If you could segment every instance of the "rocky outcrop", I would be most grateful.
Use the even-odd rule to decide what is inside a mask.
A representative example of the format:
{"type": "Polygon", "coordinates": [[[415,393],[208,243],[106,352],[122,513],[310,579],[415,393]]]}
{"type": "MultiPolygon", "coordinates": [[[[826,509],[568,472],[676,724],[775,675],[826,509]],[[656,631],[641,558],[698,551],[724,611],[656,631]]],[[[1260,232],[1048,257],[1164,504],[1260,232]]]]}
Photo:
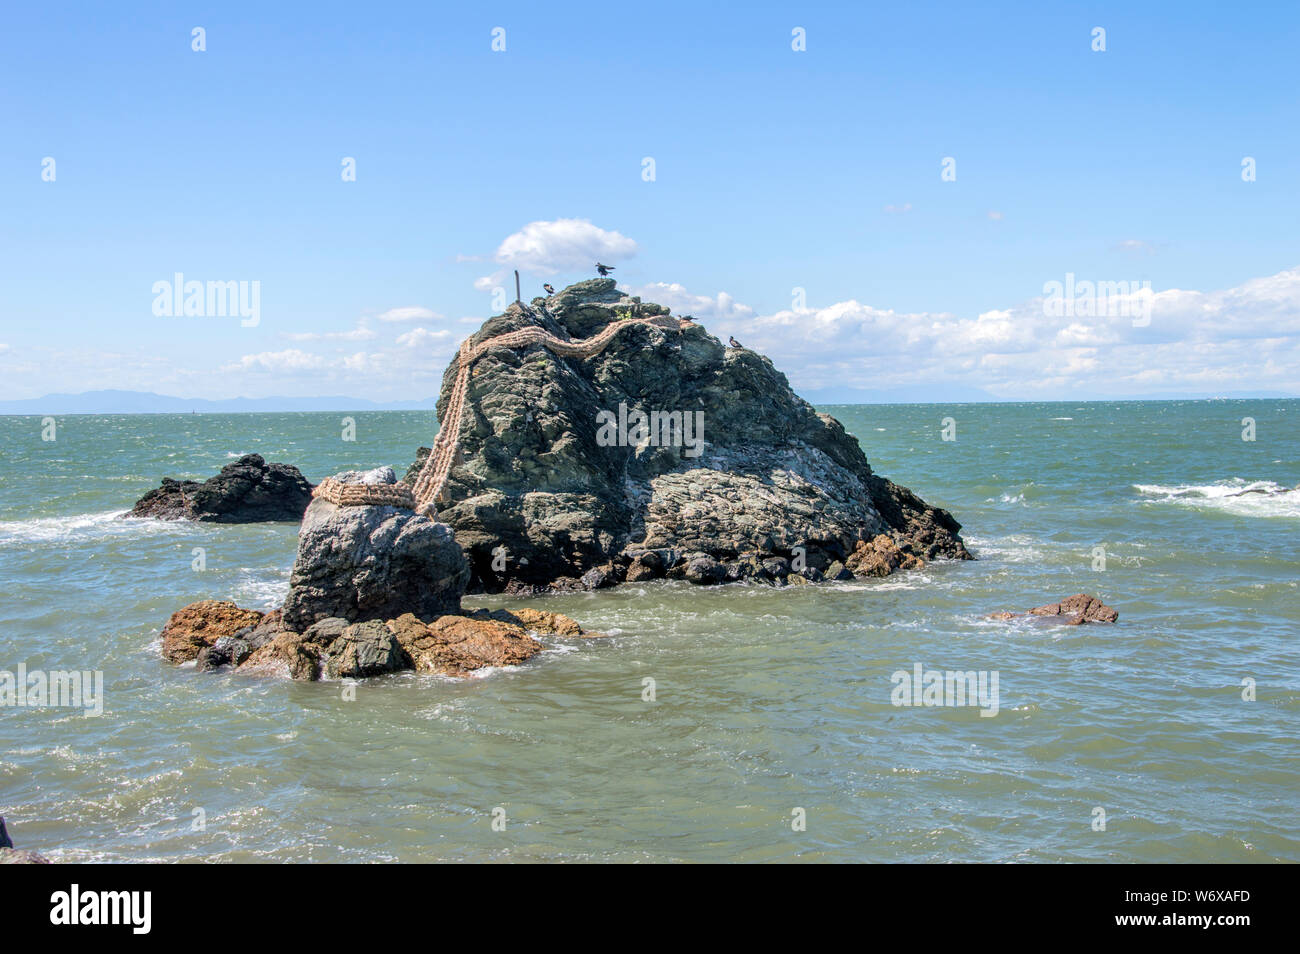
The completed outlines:
{"type": "Polygon", "coordinates": [[[512,667],[526,662],[545,648],[537,636],[594,638],[604,634],[587,631],[567,615],[539,610],[477,610],[464,614],[441,615],[427,622],[408,612],[394,619],[353,622],[335,616],[319,620],[300,633],[285,628],[278,610],[267,614],[242,609],[229,602],[207,600],[186,607],[174,613],[166,628],[174,643],[181,633],[191,634],[183,653],[172,654],[173,661],[184,661],[194,642],[203,646],[191,658],[199,657],[201,671],[229,667],[239,674],[280,677],[302,681],[355,679],[408,670],[450,676],[467,676],[489,667],[512,667]]]}
{"type": "Polygon", "coordinates": [[[1032,615],[1061,617],[1061,622],[1072,624],[1101,622],[1112,623],[1118,621],[1118,612],[1103,603],[1098,598],[1085,594],[1077,594],[1059,602],[1034,608],[1027,612],[1032,615]]]}
{"type": "Polygon", "coordinates": [[[245,630],[251,631],[262,619],[264,614],[258,611],[242,609],[230,601],[204,600],[187,606],[173,613],[165,625],[161,635],[163,657],[175,664],[196,660],[202,652],[212,647],[221,639],[234,637],[245,630]]]}
{"type": "MultiPolygon", "coordinates": [[[[522,594],[544,589],[579,589],[675,577],[704,585],[748,579],[774,583],[823,579],[831,568],[840,576],[864,542],[872,549],[855,563],[869,576],[935,559],[969,559],[958,524],[949,514],[874,473],[855,438],[797,396],[770,360],[748,349],[725,347],[699,324],[683,323],[678,329],[633,322],[594,355],[561,357],[542,344],[489,349],[472,368],[460,430],[460,462],[452,468],[438,512],[467,553],[472,571],[471,589],[522,594]],[[899,553],[878,542],[883,535],[899,553]]],[[[473,338],[474,344],[534,325],[562,339],[584,339],[629,316],[663,315],[668,309],[624,296],[609,278],[583,282],[488,320],[473,338]]],[[[456,378],[455,361],[445,375],[438,410],[444,421],[456,378]]]]}
{"type": "MultiPolygon", "coordinates": [[[[303,519],[283,617],[287,629],[301,633],[319,621],[335,617],[352,622],[392,619],[409,612],[424,620],[457,613],[470,573],[464,554],[447,526],[395,506],[337,506],[319,497],[311,502],[303,519]]],[[[335,477],[340,483],[394,484],[397,480],[389,467],[374,471],[341,473],[335,477]]]]}
{"type": "Polygon", "coordinates": [[[16,848],[9,835],[4,817],[0,817],[0,865],[13,864],[50,864],[49,860],[35,851],[20,849],[16,848]]]}
{"type": "Polygon", "coordinates": [[[1087,623],[1117,623],[1119,613],[1096,597],[1085,594],[1077,594],[1062,601],[1030,609],[1024,615],[1011,612],[999,612],[990,615],[992,619],[1009,620],[1021,615],[1037,617],[1051,617],[1053,622],[1069,625],[1079,625],[1087,623]]]}
{"type": "Polygon", "coordinates": [[[267,464],[259,454],[249,454],[222,468],[217,475],[202,482],[164,478],[160,487],[150,491],[133,506],[128,516],[191,520],[221,523],[238,523],[300,520],[310,501],[312,487],[296,467],[280,463],[267,464]]]}

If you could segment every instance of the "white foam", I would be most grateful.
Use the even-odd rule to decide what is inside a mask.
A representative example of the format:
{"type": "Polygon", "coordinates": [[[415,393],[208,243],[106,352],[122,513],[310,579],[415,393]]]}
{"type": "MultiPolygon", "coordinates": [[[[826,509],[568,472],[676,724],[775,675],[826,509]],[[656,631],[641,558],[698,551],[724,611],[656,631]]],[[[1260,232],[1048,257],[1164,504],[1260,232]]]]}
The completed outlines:
{"type": "Polygon", "coordinates": [[[1136,484],[1132,487],[1150,502],[1172,504],[1206,510],[1216,510],[1243,516],[1274,518],[1300,517],[1300,488],[1291,488],[1269,481],[1248,481],[1235,478],[1208,484],[1161,485],[1157,484],[1136,484]]]}
{"type": "Polygon", "coordinates": [[[12,521],[0,521],[0,546],[27,545],[34,543],[75,544],[108,538],[140,536],[150,534],[178,535],[195,533],[195,524],[190,521],[168,521],[151,518],[123,518],[127,511],[116,510],[99,513],[70,515],[65,517],[49,517],[12,521]]]}

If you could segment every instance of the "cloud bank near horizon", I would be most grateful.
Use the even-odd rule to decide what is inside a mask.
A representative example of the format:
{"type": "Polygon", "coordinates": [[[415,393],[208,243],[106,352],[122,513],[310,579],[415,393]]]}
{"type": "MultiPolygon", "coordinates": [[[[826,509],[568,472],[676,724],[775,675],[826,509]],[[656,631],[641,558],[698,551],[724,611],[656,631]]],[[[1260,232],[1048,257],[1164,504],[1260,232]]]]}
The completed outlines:
{"type": "MultiPolygon", "coordinates": [[[[729,334],[772,358],[798,391],[965,388],[1007,399],[1099,398],[1169,393],[1300,392],[1300,266],[1221,290],[1168,289],[1141,293],[1144,312],[1138,320],[1128,308],[1139,296],[1112,299],[1107,307],[1059,309],[1042,296],[971,316],[940,312],[901,312],[852,299],[810,306],[802,289],[792,290],[791,306],[765,311],[725,291],[691,290],[676,282],[621,285],[628,293],[669,306],[675,314],[691,314],[724,342],[729,334]]],[[[423,399],[435,393],[459,342],[482,318],[449,319],[424,304],[392,304],[375,314],[359,317],[351,328],[279,334],[287,344],[204,364],[199,352],[192,367],[121,353],[111,355],[59,347],[17,348],[0,341],[0,369],[11,383],[30,390],[119,389],[182,392],[187,397],[347,394],[377,400],[423,399]]],[[[498,244],[493,261],[540,277],[590,269],[595,261],[618,264],[641,252],[635,240],[581,218],[530,222],[498,244]]],[[[504,269],[473,282],[481,291],[495,292],[508,272],[504,269]]]]}

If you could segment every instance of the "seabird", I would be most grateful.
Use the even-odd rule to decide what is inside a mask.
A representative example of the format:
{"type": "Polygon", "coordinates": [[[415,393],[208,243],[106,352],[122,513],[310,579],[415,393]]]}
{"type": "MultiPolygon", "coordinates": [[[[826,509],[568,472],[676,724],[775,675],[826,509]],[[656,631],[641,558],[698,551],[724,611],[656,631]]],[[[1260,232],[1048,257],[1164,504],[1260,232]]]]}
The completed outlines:
{"type": "Polygon", "coordinates": [[[598,262],[596,266],[599,275],[603,277],[607,276],[610,271],[614,270],[614,267],[605,265],[598,262]]]}
{"type": "Polygon", "coordinates": [[[555,289],[549,284],[544,284],[543,287],[549,296],[555,294],[555,289]]]}
{"type": "Polygon", "coordinates": [[[4,818],[0,816],[0,849],[11,849],[15,847],[6,830],[4,818]]]}
{"type": "Polygon", "coordinates": [[[732,348],[742,349],[743,347],[733,336],[729,336],[729,343],[732,348]]]}

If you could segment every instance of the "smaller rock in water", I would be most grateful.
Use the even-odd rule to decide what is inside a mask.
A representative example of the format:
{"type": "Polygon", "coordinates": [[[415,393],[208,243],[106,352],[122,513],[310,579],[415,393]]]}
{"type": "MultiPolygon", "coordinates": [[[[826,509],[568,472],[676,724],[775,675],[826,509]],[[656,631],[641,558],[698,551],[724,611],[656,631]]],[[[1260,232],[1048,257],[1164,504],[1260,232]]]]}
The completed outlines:
{"type": "Polygon", "coordinates": [[[312,486],[296,467],[281,463],[267,464],[259,454],[249,454],[222,468],[217,475],[201,483],[191,480],[179,481],[165,477],[160,487],[150,491],[137,501],[129,516],[222,523],[238,523],[300,520],[311,500],[312,486]]]}
{"type": "MultiPolygon", "coordinates": [[[[408,612],[425,621],[458,612],[471,570],[449,527],[402,508],[390,506],[339,506],[319,498],[313,500],[303,519],[284,612],[285,626],[300,633],[322,620],[337,616],[351,622],[394,619],[408,612]]],[[[350,472],[335,477],[347,483],[396,484],[391,467],[365,472],[350,472]]]]}
{"type": "Polygon", "coordinates": [[[264,617],[259,611],[242,609],[231,601],[204,600],[189,605],[173,613],[165,625],[161,635],[163,656],[173,663],[182,663],[197,659],[201,651],[213,646],[221,637],[232,637],[248,627],[255,627],[264,617]]]}
{"type": "MultiPolygon", "coordinates": [[[[1025,615],[1043,618],[1052,618],[1056,621],[1068,625],[1079,625],[1087,623],[1113,623],[1118,621],[1118,612],[1095,597],[1087,594],[1077,594],[1059,602],[1030,609],[1025,615]]],[[[1023,614],[1005,611],[989,614],[989,618],[1004,621],[1014,619],[1023,614]]]]}
{"type": "Polygon", "coordinates": [[[50,864],[49,860],[35,851],[16,849],[9,835],[4,817],[0,817],[0,865],[7,864],[50,864]]]}
{"type": "Polygon", "coordinates": [[[1037,616],[1055,616],[1066,617],[1063,621],[1076,624],[1098,622],[1112,623],[1118,621],[1118,613],[1095,597],[1087,594],[1077,594],[1060,602],[1030,609],[1029,614],[1037,616]]]}

